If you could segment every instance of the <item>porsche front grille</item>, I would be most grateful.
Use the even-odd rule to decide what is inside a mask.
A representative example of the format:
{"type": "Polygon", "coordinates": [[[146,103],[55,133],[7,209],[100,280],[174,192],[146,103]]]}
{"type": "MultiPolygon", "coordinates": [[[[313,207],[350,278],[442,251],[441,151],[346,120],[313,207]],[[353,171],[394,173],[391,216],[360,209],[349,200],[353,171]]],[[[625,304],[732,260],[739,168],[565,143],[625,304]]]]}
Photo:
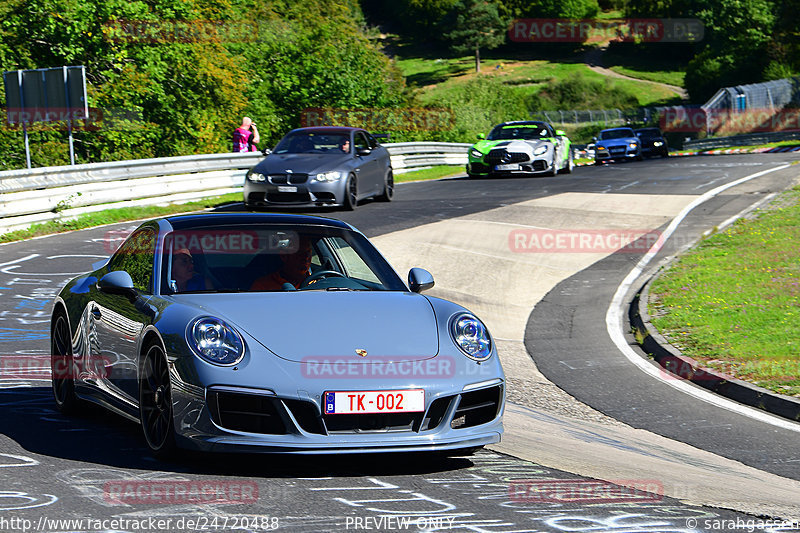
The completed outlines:
{"type": "Polygon", "coordinates": [[[286,426],[281,415],[281,408],[274,397],[262,395],[222,391],[209,391],[207,399],[212,418],[217,425],[226,429],[255,433],[283,435],[288,433],[286,426]]]}
{"type": "Polygon", "coordinates": [[[314,402],[295,399],[284,399],[273,396],[244,392],[224,391],[209,389],[207,393],[208,408],[214,422],[221,428],[252,433],[279,435],[302,432],[321,435],[362,433],[421,432],[433,430],[445,423],[447,414],[453,412],[450,427],[454,429],[462,429],[490,422],[498,416],[502,404],[503,386],[497,386],[438,398],[431,403],[426,412],[400,413],[322,415],[314,402]]]}
{"type": "Polygon", "coordinates": [[[503,394],[503,389],[501,385],[469,392],[462,393],[456,410],[451,423],[452,429],[463,429],[490,422],[498,416],[503,394]]]}

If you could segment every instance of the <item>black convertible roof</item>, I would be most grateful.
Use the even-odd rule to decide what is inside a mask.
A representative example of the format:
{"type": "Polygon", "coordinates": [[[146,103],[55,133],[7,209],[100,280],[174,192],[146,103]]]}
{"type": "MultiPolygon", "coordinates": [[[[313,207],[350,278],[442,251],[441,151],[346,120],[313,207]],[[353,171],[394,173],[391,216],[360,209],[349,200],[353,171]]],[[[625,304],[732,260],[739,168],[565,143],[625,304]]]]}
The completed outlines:
{"type": "Polygon", "coordinates": [[[255,213],[201,213],[164,217],[175,229],[185,229],[212,224],[217,225],[268,224],[297,225],[322,225],[350,229],[349,225],[339,220],[328,218],[297,214],[255,213]]]}
{"type": "Polygon", "coordinates": [[[362,128],[343,126],[310,126],[308,127],[304,127],[291,130],[289,133],[302,132],[334,134],[349,133],[355,131],[367,131],[362,128]]]}
{"type": "Polygon", "coordinates": [[[500,127],[515,126],[536,125],[534,126],[546,125],[550,126],[548,123],[541,121],[512,121],[510,122],[505,122],[498,125],[500,127]]]}

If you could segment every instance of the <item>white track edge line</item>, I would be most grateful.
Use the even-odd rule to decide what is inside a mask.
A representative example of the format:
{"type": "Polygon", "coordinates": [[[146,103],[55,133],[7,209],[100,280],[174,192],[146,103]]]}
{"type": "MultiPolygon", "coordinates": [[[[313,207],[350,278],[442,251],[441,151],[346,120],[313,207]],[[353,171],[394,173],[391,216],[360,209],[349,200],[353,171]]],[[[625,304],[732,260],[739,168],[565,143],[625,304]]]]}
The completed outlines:
{"type": "Polygon", "coordinates": [[[788,163],[752,174],[708,191],[689,204],[672,220],[657,243],[653,245],[626,277],[619,286],[609,306],[606,316],[607,330],[613,342],[626,358],[645,373],[691,396],[716,406],[781,428],[800,433],[800,424],[776,416],[742,404],[702,389],[695,385],[677,378],[673,379],[665,378],[665,370],[660,370],[635,352],[628,344],[623,333],[622,318],[624,311],[624,298],[631,287],[658,252],[663,243],[672,235],[678,226],[694,208],[726,190],[748,181],[767,174],[790,167],[788,163]]]}

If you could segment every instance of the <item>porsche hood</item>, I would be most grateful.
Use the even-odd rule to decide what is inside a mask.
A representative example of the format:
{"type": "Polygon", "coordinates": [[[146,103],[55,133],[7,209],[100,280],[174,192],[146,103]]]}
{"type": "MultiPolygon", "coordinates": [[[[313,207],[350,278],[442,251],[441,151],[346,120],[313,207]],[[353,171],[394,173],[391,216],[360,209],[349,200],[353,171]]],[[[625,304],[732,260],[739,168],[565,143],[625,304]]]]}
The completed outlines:
{"type": "Polygon", "coordinates": [[[439,350],[439,342],[436,317],[430,302],[420,294],[381,291],[363,292],[302,291],[302,292],[236,294],[232,297],[224,294],[181,295],[180,299],[201,309],[204,313],[222,318],[281,358],[298,362],[321,359],[355,361],[378,360],[383,362],[416,361],[435,357],[439,350]]]}

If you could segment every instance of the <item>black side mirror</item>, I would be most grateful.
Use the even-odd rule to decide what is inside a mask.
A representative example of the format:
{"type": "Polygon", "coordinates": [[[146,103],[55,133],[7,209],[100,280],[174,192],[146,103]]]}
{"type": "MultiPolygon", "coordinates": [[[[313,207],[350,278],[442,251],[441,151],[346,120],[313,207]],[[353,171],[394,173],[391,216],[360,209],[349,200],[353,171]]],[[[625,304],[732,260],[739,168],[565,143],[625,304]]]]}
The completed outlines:
{"type": "Polygon", "coordinates": [[[433,287],[435,282],[433,276],[428,271],[421,268],[413,268],[409,271],[408,278],[409,289],[413,292],[420,293],[433,287]]]}
{"type": "Polygon", "coordinates": [[[110,294],[116,294],[125,296],[132,301],[138,297],[138,293],[134,287],[132,279],[128,273],[124,271],[115,271],[105,274],[97,283],[97,288],[102,292],[110,294]]]}
{"type": "Polygon", "coordinates": [[[357,155],[361,156],[365,156],[370,155],[372,150],[368,148],[358,148],[357,151],[357,155]]]}
{"type": "Polygon", "coordinates": [[[266,156],[272,153],[272,150],[268,148],[265,148],[261,150],[261,153],[265,156],[266,156]]]}

